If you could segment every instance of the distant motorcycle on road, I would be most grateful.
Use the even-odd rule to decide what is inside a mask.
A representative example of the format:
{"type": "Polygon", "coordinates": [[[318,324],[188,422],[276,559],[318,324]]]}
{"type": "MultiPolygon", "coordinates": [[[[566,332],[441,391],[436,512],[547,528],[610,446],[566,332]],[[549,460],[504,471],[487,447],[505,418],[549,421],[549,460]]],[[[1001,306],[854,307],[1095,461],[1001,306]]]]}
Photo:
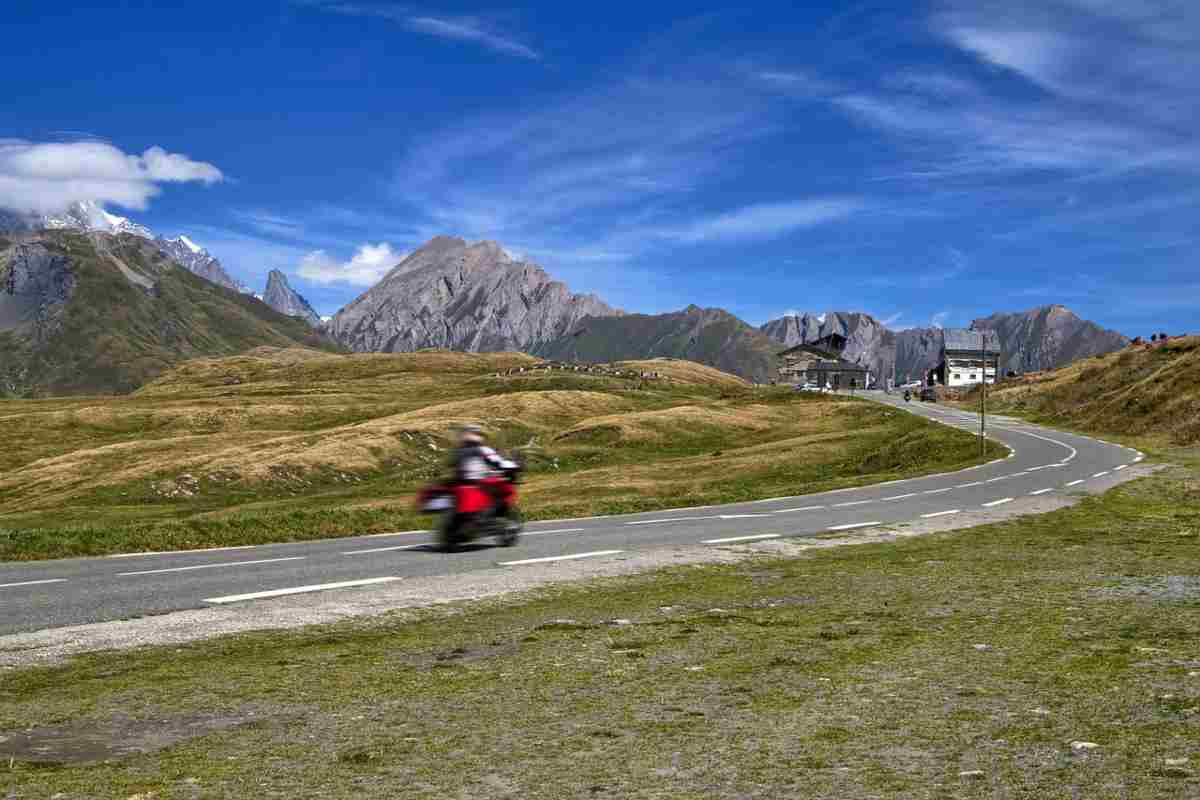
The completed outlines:
{"type": "Polygon", "coordinates": [[[911,400],[911,391],[907,390],[904,393],[904,398],[905,402],[910,402],[911,400]]]}
{"type": "Polygon", "coordinates": [[[494,537],[500,546],[510,547],[516,544],[523,529],[523,519],[517,505],[517,484],[523,467],[519,465],[502,471],[500,475],[469,483],[444,482],[427,487],[418,494],[417,505],[419,512],[440,515],[436,528],[438,549],[444,552],[453,552],[466,543],[486,537],[494,537]]]}

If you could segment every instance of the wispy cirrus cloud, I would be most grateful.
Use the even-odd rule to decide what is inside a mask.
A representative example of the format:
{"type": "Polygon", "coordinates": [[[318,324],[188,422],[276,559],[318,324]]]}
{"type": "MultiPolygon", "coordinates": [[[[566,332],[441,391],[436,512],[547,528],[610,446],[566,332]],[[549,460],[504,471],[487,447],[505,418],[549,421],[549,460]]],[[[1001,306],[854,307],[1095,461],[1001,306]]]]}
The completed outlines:
{"type": "Polygon", "coordinates": [[[447,40],[471,43],[502,54],[532,60],[541,60],[540,53],[511,35],[500,31],[488,20],[474,16],[457,17],[437,16],[400,6],[348,2],[326,2],[322,0],[295,0],[299,5],[348,16],[373,17],[395,22],[413,32],[447,40]]]}
{"type": "Polygon", "coordinates": [[[800,229],[809,228],[845,219],[865,207],[865,201],[855,197],[831,197],[780,203],[751,205],[717,214],[698,218],[679,227],[649,229],[643,232],[683,243],[692,244],[708,242],[774,238],[800,229]]]}

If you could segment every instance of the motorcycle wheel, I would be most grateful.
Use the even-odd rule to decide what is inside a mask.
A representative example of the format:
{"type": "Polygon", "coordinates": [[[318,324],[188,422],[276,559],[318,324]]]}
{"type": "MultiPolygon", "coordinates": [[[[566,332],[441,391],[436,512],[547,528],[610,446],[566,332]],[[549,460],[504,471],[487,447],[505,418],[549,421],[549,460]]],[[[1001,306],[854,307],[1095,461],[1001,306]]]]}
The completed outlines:
{"type": "Polygon", "coordinates": [[[464,540],[463,529],[469,523],[464,520],[455,524],[456,513],[446,512],[441,515],[437,531],[437,551],[449,553],[457,551],[464,540]]]}
{"type": "Polygon", "coordinates": [[[523,519],[519,511],[515,509],[510,509],[506,518],[500,521],[502,527],[499,536],[499,543],[505,547],[511,547],[515,545],[523,528],[523,519]]]}

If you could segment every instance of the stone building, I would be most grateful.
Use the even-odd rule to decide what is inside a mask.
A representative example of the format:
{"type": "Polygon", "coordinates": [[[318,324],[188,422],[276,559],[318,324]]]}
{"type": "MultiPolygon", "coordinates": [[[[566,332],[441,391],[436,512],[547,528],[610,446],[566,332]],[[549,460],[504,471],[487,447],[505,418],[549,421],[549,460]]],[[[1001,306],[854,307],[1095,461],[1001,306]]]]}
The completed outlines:
{"type": "Polygon", "coordinates": [[[813,342],[795,346],[777,354],[779,382],[797,385],[815,385],[822,388],[835,389],[868,388],[870,379],[868,368],[840,357],[847,341],[845,337],[835,332],[813,342]]]}

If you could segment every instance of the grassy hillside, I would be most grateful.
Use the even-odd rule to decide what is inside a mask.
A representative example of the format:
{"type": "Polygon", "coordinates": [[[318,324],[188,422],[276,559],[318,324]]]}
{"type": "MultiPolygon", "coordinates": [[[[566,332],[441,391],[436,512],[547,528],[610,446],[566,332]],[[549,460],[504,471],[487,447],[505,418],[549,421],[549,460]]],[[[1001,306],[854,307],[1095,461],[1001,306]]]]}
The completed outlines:
{"type": "Polygon", "coordinates": [[[632,314],[602,318],[585,318],[572,334],[538,349],[538,354],[548,357],[598,362],[660,358],[665,357],[690,360],[759,382],[768,382],[776,373],[775,354],[783,348],[771,338],[722,309],[704,309],[691,306],[683,311],[657,315],[632,314]]]}
{"type": "MultiPolygon", "coordinates": [[[[1040,421],[1104,434],[1142,436],[1173,445],[1192,445],[1200,442],[1200,336],[1172,339],[1161,345],[1131,345],[1120,351],[1079,361],[1061,369],[1030,374],[1004,382],[988,392],[989,405],[998,412],[1018,414],[1040,421]]],[[[977,393],[963,402],[977,402],[977,393]]]]}
{"type": "Polygon", "coordinates": [[[259,348],[237,357],[188,361],[128,397],[0,401],[0,559],[253,543],[425,527],[427,521],[410,510],[414,490],[442,474],[456,423],[478,422],[503,449],[521,447],[531,471],[523,490],[525,511],[533,518],[589,515],[753,499],[885,480],[973,464],[979,458],[973,437],[892,409],[836,396],[800,396],[784,389],[754,388],[737,378],[688,362],[649,362],[643,369],[662,372],[662,379],[641,378],[642,367],[587,373],[546,369],[528,355],[435,352],[340,355],[299,348],[259,348]]]}
{"type": "MultiPolygon", "coordinates": [[[[45,231],[32,241],[52,255],[66,257],[75,286],[55,323],[0,332],[0,377],[10,393],[36,395],[129,392],[181,360],[206,355],[231,355],[260,345],[332,347],[303,322],[279,313],[254,298],[212,284],[168,260],[153,244],[134,236],[89,235],[68,231],[45,231]]],[[[15,246],[10,244],[8,252],[0,252],[0,275],[15,246]]]]}

